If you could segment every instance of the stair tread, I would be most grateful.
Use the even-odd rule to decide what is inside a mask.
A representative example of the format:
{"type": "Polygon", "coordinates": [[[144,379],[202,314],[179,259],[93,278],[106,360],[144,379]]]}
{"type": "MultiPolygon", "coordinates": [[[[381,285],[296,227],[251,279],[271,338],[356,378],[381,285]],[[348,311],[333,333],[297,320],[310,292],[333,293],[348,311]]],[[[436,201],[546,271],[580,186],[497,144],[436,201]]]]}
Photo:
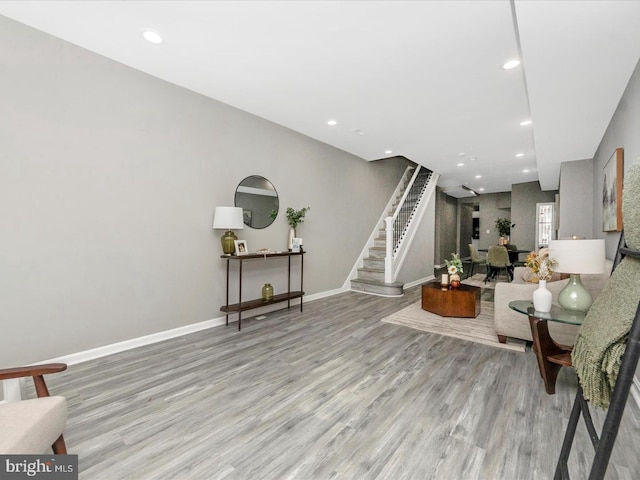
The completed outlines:
{"type": "Polygon", "coordinates": [[[403,285],[403,283],[399,282],[395,282],[389,283],[378,281],[373,280],[357,279],[352,279],[351,282],[360,283],[370,285],[390,286],[394,287],[398,287],[403,285]]]}
{"type": "Polygon", "coordinates": [[[385,270],[383,269],[366,267],[362,267],[357,269],[359,270],[357,271],[362,271],[378,273],[384,273],[385,270]]]}

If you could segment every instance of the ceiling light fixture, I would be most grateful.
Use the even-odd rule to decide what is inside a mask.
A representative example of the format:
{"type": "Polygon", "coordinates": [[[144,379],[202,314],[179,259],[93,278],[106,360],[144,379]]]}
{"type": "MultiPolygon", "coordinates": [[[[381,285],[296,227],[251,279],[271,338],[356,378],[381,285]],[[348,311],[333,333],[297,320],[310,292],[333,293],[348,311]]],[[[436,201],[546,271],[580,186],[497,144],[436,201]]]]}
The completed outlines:
{"type": "Polygon", "coordinates": [[[482,187],[478,189],[478,191],[482,191],[486,190],[482,187]]]}
{"type": "Polygon", "coordinates": [[[458,165],[456,166],[461,167],[465,165],[463,164],[465,163],[461,162],[456,164],[458,165]]]}
{"type": "Polygon", "coordinates": [[[335,126],[337,123],[337,121],[335,120],[330,120],[326,123],[331,126],[335,126]]]}
{"type": "Polygon", "coordinates": [[[475,178],[478,179],[482,178],[482,176],[480,175],[475,175],[475,178]]]}
{"type": "Polygon", "coordinates": [[[506,70],[514,69],[520,65],[520,60],[516,58],[509,60],[502,65],[502,68],[506,70]]]}
{"type": "Polygon", "coordinates": [[[530,173],[530,170],[529,169],[525,169],[521,172],[526,173],[530,173]]]}
{"type": "Polygon", "coordinates": [[[392,150],[387,150],[386,149],[385,154],[391,154],[393,153],[392,150]]]}
{"type": "Polygon", "coordinates": [[[519,157],[523,157],[524,155],[524,153],[518,153],[514,156],[519,157]]]}
{"type": "Polygon", "coordinates": [[[162,36],[158,33],[152,30],[144,30],[142,36],[143,34],[144,39],[150,43],[157,45],[162,44],[163,40],[162,36]]]}
{"type": "Polygon", "coordinates": [[[530,120],[525,120],[521,122],[520,121],[520,126],[527,126],[532,124],[532,121],[530,120]]]}

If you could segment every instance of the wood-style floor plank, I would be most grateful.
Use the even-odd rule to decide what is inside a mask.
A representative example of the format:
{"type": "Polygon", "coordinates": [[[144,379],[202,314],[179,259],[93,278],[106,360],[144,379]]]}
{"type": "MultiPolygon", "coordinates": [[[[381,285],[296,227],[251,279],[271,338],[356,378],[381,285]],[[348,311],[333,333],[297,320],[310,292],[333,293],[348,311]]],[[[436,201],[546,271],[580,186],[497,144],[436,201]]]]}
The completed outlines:
{"type": "MultiPolygon", "coordinates": [[[[347,293],[305,304],[303,313],[297,308],[269,313],[266,320],[244,319],[241,333],[233,326],[215,328],[70,367],[66,372],[48,378],[51,392],[68,397],[69,421],[65,436],[69,452],[78,454],[81,480],[213,479],[230,480],[285,479],[415,479],[508,480],[552,478],[576,388],[575,373],[568,368],[560,372],[554,397],[545,394],[533,354],[508,351],[381,322],[382,318],[418,300],[421,291],[417,286],[398,299],[347,293]]],[[[611,480],[640,478],[640,462],[636,447],[640,438],[640,415],[636,404],[630,399],[607,476],[611,480]]],[[[586,478],[593,452],[584,427],[580,428],[570,463],[573,478],[586,478]]],[[[595,421],[602,423],[603,411],[595,411],[595,421]]]]}

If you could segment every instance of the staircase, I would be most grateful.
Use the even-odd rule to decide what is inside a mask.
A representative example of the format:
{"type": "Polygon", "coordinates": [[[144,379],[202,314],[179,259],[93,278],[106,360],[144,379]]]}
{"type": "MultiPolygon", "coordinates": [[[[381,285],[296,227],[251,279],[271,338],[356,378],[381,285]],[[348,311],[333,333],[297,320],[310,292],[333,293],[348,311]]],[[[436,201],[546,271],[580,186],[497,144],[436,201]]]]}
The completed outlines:
{"type": "Polygon", "coordinates": [[[408,244],[403,245],[407,237],[407,230],[415,216],[418,206],[423,198],[426,187],[432,175],[432,171],[419,166],[417,173],[410,177],[405,177],[404,183],[397,193],[389,212],[386,221],[392,222],[391,234],[393,239],[387,245],[387,234],[388,228],[385,221],[378,227],[377,234],[368,250],[368,255],[363,258],[362,267],[357,269],[357,278],[351,280],[351,290],[377,295],[390,296],[403,296],[403,283],[395,281],[394,275],[389,270],[392,261],[387,252],[389,248],[391,257],[395,257],[401,247],[408,248],[408,244]]]}

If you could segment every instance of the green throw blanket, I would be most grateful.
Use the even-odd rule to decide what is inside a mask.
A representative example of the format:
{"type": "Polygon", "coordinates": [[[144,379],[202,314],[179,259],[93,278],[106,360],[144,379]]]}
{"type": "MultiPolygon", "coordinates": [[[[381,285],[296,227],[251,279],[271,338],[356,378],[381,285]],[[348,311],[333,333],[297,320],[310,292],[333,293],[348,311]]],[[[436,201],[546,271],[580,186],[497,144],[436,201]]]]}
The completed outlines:
{"type": "Polygon", "coordinates": [[[612,392],[616,382],[629,333],[640,298],[640,259],[626,257],[618,266],[603,290],[593,303],[578,334],[572,356],[572,362],[580,380],[584,396],[591,404],[603,408],[608,408],[612,392]]]}

